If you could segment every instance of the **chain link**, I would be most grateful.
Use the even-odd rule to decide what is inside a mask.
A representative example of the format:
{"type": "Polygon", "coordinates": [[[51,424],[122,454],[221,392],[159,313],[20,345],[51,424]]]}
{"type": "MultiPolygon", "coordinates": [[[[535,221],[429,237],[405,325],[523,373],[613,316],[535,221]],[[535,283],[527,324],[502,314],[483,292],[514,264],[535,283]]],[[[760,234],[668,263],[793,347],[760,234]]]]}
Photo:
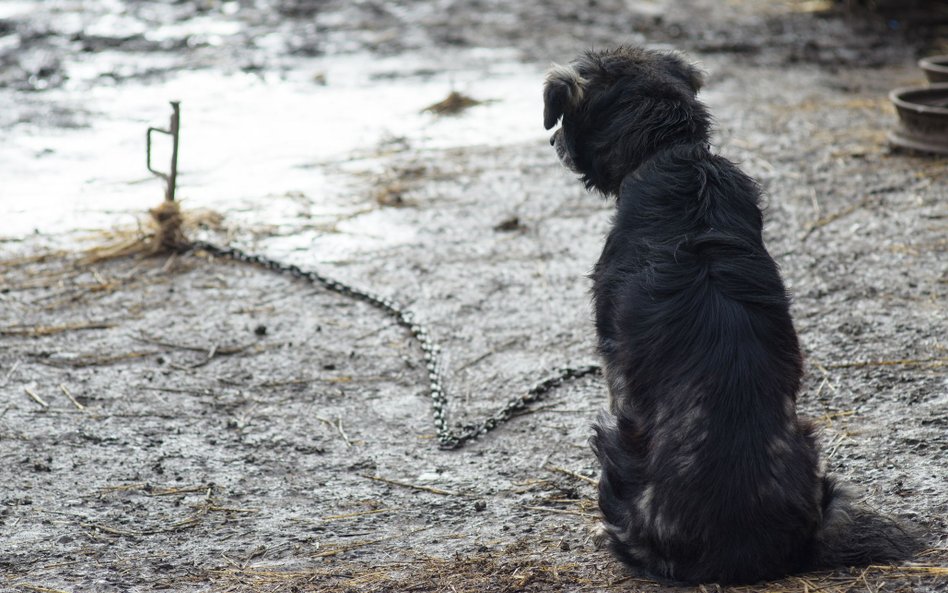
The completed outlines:
{"type": "Polygon", "coordinates": [[[295,265],[285,264],[257,254],[251,254],[234,247],[223,247],[204,241],[195,241],[190,246],[191,251],[202,250],[214,256],[255,265],[313,283],[340,294],[366,303],[382,311],[399,325],[408,330],[419,344],[424,356],[428,378],[433,420],[441,449],[458,449],[468,442],[490,432],[509,419],[518,411],[541,399],[548,393],[568,381],[574,380],[599,372],[600,367],[596,365],[563,368],[555,375],[533,386],[525,395],[514,398],[492,415],[481,422],[459,426],[455,430],[449,427],[447,419],[448,396],[444,386],[441,358],[441,348],[431,337],[426,326],[416,320],[414,314],[392,299],[364,290],[325,276],[315,271],[305,271],[295,265]]]}

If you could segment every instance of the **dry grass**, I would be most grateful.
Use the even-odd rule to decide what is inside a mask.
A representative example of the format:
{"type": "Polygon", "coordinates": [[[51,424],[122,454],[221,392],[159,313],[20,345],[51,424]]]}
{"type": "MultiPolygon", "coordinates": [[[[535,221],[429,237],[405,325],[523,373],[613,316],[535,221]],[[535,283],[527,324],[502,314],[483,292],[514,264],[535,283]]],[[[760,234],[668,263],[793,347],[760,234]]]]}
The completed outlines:
{"type": "Polygon", "coordinates": [[[148,256],[179,252],[188,248],[190,244],[187,235],[198,228],[205,227],[220,228],[223,217],[214,211],[202,210],[191,212],[182,212],[178,202],[164,200],[160,205],[149,210],[149,218],[139,228],[115,230],[105,234],[104,244],[88,249],[80,261],[80,265],[90,265],[114,259],[131,256],[148,256]]]}
{"type": "Polygon", "coordinates": [[[63,324],[46,326],[32,326],[16,325],[0,328],[0,336],[16,336],[33,337],[46,336],[73,331],[81,330],[108,329],[116,326],[116,323],[104,322],[76,322],[63,324]]]}
{"type": "Polygon", "coordinates": [[[232,566],[213,571],[208,576],[214,583],[213,590],[243,592],[280,591],[334,593],[430,592],[472,593],[491,592],[505,593],[520,592],[671,592],[686,591],[742,593],[810,593],[909,592],[924,584],[930,586],[948,582],[948,567],[935,564],[896,566],[875,566],[830,572],[811,573],[755,586],[723,587],[715,585],[692,587],[668,587],[652,581],[631,576],[615,562],[603,562],[603,555],[576,554],[576,561],[555,561],[548,552],[553,542],[539,549],[536,545],[522,541],[499,550],[480,551],[472,554],[457,554],[448,558],[419,556],[406,560],[373,565],[335,559],[337,563],[305,569],[285,570],[262,567],[232,566]]]}
{"type": "Polygon", "coordinates": [[[551,592],[580,591],[629,591],[627,587],[616,587],[629,579],[621,575],[608,576],[591,572],[589,567],[576,562],[555,562],[527,549],[527,544],[521,542],[497,551],[484,551],[468,555],[458,554],[448,558],[421,556],[405,561],[392,562],[374,566],[353,565],[347,562],[307,570],[287,571],[234,567],[215,571],[214,576],[218,590],[239,591],[285,591],[339,593],[369,593],[421,591],[442,591],[456,593],[535,591],[551,592]]]}

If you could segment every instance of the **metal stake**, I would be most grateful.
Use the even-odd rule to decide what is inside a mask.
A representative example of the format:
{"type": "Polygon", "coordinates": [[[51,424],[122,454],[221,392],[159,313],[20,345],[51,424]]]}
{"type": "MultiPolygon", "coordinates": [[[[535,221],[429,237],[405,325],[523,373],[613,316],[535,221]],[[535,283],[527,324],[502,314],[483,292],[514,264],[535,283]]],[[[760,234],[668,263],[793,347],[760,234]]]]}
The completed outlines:
{"type": "Polygon", "coordinates": [[[176,101],[170,101],[173,111],[170,120],[169,130],[152,127],[149,127],[146,134],[146,166],[149,171],[166,181],[165,201],[174,202],[176,185],[180,119],[180,102],[176,101]],[[152,168],[151,161],[151,136],[152,132],[157,132],[170,135],[172,138],[172,151],[170,167],[170,173],[163,173],[152,168]]]}

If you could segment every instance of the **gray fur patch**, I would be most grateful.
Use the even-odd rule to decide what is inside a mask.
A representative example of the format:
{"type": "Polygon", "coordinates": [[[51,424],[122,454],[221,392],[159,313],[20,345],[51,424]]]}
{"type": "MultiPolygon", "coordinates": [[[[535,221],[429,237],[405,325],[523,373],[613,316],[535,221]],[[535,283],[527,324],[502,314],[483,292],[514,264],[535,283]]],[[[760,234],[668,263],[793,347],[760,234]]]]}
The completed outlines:
{"type": "Polygon", "coordinates": [[[660,512],[655,515],[653,523],[653,530],[657,538],[662,541],[671,541],[678,531],[678,525],[676,521],[668,517],[663,513],[660,512]]]}
{"type": "Polygon", "coordinates": [[[645,520],[648,521],[651,515],[651,511],[654,495],[654,486],[650,484],[651,485],[646,486],[636,504],[639,511],[645,520]]]}
{"type": "Polygon", "coordinates": [[[796,405],[793,399],[787,397],[784,402],[784,412],[788,418],[796,418],[796,405]]]}
{"type": "Polygon", "coordinates": [[[627,382],[622,374],[611,370],[607,367],[605,372],[607,381],[609,396],[609,409],[616,414],[621,406],[630,404],[632,402],[626,402],[623,396],[628,385],[627,382]]]}
{"type": "Polygon", "coordinates": [[[792,453],[792,444],[788,437],[784,435],[775,435],[771,441],[766,446],[767,454],[773,459],[778,459],[792,453]]]}
{"type": "Polygon", "coordinates": [[[545,80],[547,84],[564,84],[570,89],[568,104],[569,107],[574,107],[582,101],[584,93],[583,89],[587,81],[581,77],[577,71],[572,66],[553,63],[547,75],[545,80]]]}
{"type": "MultiPolygon", "coordinates": [[[[543,119],[545,129],[553,129],[559,119],[575,109],[583,100],[585,80],[571,67],[554,64],[547,76],[544,86],[544,115],[543,119]]],[[[556,136],[553,141],[556,143],[556,136]]]]}

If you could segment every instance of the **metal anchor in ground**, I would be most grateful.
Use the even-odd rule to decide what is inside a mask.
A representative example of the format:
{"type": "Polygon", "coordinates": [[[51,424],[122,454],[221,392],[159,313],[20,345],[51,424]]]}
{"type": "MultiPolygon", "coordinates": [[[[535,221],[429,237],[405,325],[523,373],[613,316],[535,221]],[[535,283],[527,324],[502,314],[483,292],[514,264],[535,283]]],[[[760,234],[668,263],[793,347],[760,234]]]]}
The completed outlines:
{"type": "Polygon", "coordinates": [[[177,166],[179,139],[180,117],[180,101],[170,101],[173,110],[170,120],[169,129],[164,129],[153,127],[148,128],[146,134],[146,168],[155,175],[165,180],[166,184],[165,201],[174,202],[177,177],[177,166]],[[169,173],[164,173],[153,168],[151,163],[152,145],[152,132],[170,135],[172,139],[172,149],[169,173]]]}
{"type": "Polygon", "coordinates": [[[153,252],[170,251],[180,251],[187,248],[189,241],[184,235],[181,226],[183,221],[179,206],[175,200],[178,166],[178,156],[180,121],[180,102],[171,100],[172,112],[168,129],[149,127],[146,133],[146,167],[152,173],[166,182],[164,201],[159,206],[148,211],[159,226],[150,247],[153,252]],[[172,145],[170,166],[168,174],[157,170],[152,166],[152,132],[171,135],[172,145]]]}

